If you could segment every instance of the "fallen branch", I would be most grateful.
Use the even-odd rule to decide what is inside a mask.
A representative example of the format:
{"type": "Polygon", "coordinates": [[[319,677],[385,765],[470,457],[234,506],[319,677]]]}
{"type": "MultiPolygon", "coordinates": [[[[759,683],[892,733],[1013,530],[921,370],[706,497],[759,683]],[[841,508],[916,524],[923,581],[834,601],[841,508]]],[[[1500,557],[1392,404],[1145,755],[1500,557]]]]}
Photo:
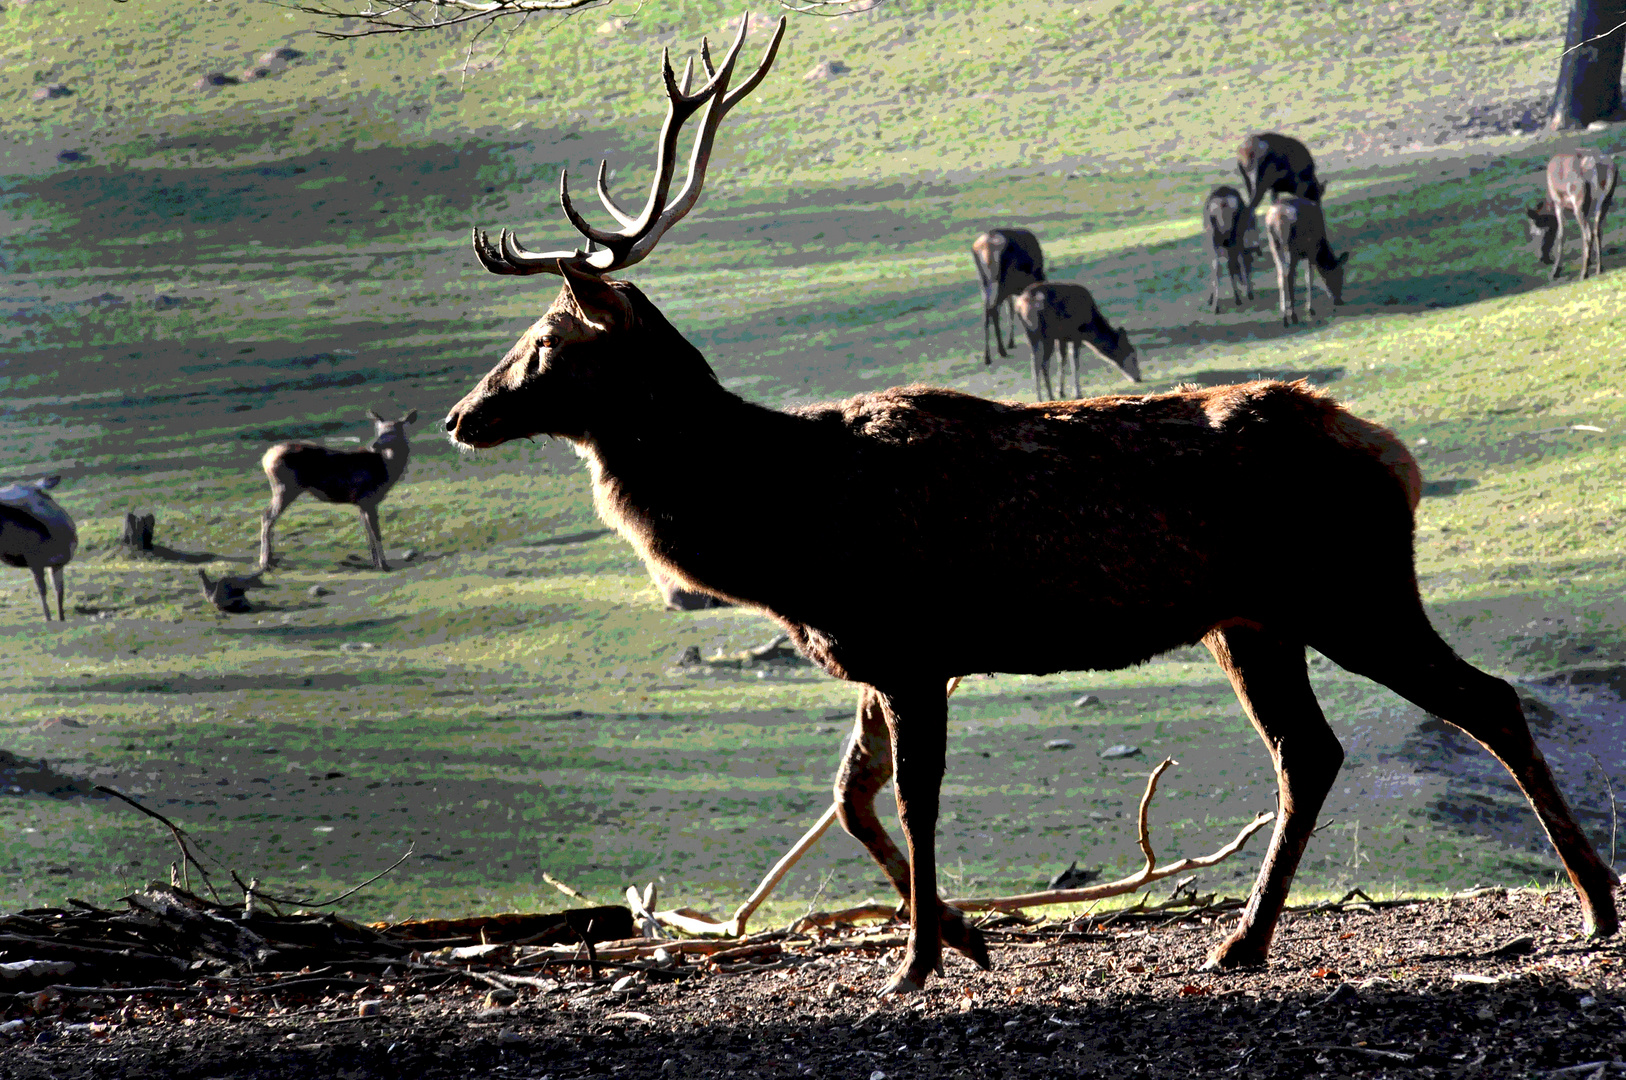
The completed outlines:
{"type": "Polygon", "coordinates": [[[1150,774],[1139,808],[1138,821],[1138,842],[1146,860],[1142,869],[1135,874],[1117,881],[1074,889],[1049,890],[1015,896],[992,898],[950,898],[947,903],[963,911],[1011,911],[1032,906],[1087,902],[1134,892],[1148,884],[1190,870],[1212,866],[1235,854],[1251,836],[1275,818],[1274,812],[1262,813],[1244,827],[1230,843],[1206,856],[1183,858],[1158,867],[1149,834],[1148,810],[1160,776],[1176,761],[1166,757],[1150,774]]]}
{"type": "Polygon", "coordinates": [[[187,891],[191,892],[187,868],[188,864],[196,867],[199,871],[204,883],[217,903],[221,902],[220,897],[208,876],[206,869],[192,853],[185,841],[186,832],[162,815],[142,805],[123,793],[104,785],[96,785],[95,790],[116,797],[140,812],[160,822],[169,829],[183,856],[181,864],[182,882],[187,891]]]}
{"type": "Polygon", "coordinates": [[[326,901],[317,902],[312,899],[300,899],[277,896],[257,888],[257,878],[245,884],[234,870],[230,871],[233,881],[243,889],[246,897],[255,896],[273,903],[308,908],[320,908],[334,905],[387,875],[414,855],[415,841],[403,855],[392,864],[370,878],[326,901]]]}

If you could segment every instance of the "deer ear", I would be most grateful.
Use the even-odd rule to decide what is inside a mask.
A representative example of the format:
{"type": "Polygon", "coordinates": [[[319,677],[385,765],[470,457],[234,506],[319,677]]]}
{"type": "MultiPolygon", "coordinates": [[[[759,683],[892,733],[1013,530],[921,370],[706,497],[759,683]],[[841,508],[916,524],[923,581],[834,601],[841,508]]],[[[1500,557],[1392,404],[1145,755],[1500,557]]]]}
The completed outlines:
{"type": "Polygon", "coordinates": [[[369,408],[366,413],[367,416],[374,421],[380,423],[385,423],[384,418],[375,411],[369,408]]]}
{"type": "Polygon", "coordinates": [[[1351,252],[1347,251],[1338,256],[1336,264],[1338,266],[1343,266],[1349,259],[1351,252]]]}
{"type": "Polygon", "coordinates": [[[417,417],[418,412],[415,408],[402,418],[401,423],[406,424],[410,424],[414,422],[417,417]]]}
{"type": "Polygon", "coordinates": [[[565,288],[582,319],[593,328],[602,332],[630,324],[632,320],[632,309],[626,298],[605,279],[597,275],[580,272],[562,260],[560,266],[565,288]]]}
{"type": "Polygon", "coordinates": [[[38,490],[48,490],[56,487],[60,482],[62,478],[60,475],[53,475],[42,479],[35,485],[38,490]]]}

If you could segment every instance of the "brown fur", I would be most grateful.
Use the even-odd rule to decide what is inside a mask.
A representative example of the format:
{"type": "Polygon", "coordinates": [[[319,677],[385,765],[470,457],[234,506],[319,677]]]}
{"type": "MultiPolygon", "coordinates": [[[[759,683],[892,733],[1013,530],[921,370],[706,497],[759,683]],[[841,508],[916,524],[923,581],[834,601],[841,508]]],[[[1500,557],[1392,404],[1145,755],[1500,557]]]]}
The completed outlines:
{"type": "Polygon", "coordinates": [[[1300,261],[1305,262],[1306,312],[1313,317],[1313,271],[1319,273],[1335,306],[1341,305],[1345,270],[1349,252],[1334,256],[1327,238],[1325,219],[1320,203],[1290,195],[1273,204],[1263,215],[1265,232],[1277,271],[1280,310],[1284,328],[1298,321],[1293,283],[1294,274],[1300,261]]]}
{"type": "Polygon", "coordinates": [[[1551,278],[1557,279],[1562,269],[1563,221],[1566,212],[1575,217],[1581,233],[1582,280],[1593,267],[1601,274],[1602,235],[1618,179],[1618,168],[1610,157],[1591,150],[1554,155],[1548,165],[1546,175],[1548,199],[1526,210],[1530,239],[1539,242],[1541,261],[1553,263],[1551,278]]]}
{"type": "Polygon", "coordinates": [[[999,323],[999,310],[1002,304],[1007,307],[1009,316],[1009,345],[1014,346],[1017,316],[1010,310],[1012,300],[1027,286],[1045,280],[1043,255],[1037,238],[1031,231],[1020,229],[993,229],[979,235],[972,243],[972,253],[981,286],[984,312],[984,364],[992,364],[988,346],[988,333],[991,324],[994,344],[1003,359],[1007,354],[999,323]]]}
{"type": "Polygon", "coordinates": [[[1042,402],[1057,398],[1050,381],[1050,360],[1057,355],[1062,398],[1066,396],[1067,358],[1070,349],[1076,396],[1082,396],[1080,350],[1084,345],[1135,383],[1141,382],[1137,353],[1125,330],[1111,326],[1097,307],[1090,291],[1082,284],[1067,282],[1043,282],[1028,286],[1015,300],[1012,313],[1027,333],[1032,354],[1036,398],[1042,402]]]}
{"type": "Polygon", "coordinates": [[[1245,136],[1238,149],[1238,169],[1247,190],[1249,210],[1256,209],[1266,192],[1300,196],[1317,202],[1323,200],[1326,184],[1317,178],[1313,158],[1304,144],[1293,138],[1276,133],[1262,133],[1245,136]]]}
{"type": "Polygon", "coordinates": [[[1459,660],[1431,628],[1418,597],[1411,550],[1418,467],[1397,438],[1306,385],[1271,382],[1036,405],[989,401],[948,390],[906,386],[782,413],[750,404],[719,386],[703,358],[634,286],[566,271],[567,286],[586,318],[553,308],[446,417],[455,441],[476,448],[544,432],[572,440],[589,464],[599,513],[656,569],[683,584],[769,612],[828,674],[866,684],[855,743],[837,790],[842,816],[911,904],[911,940],[890,989],[916,989],[939,966],[943,942],[986,963],[980,935],[937,898],[934,839],[945,753],[947,678],[983,670],[1032,673],[1123,667],[1201,640],[1224,668],[1277,764],[1282,812],[1241,926],[1213,951],[1217,967],[1262,962],[1292,877],[1343,754],[1307,683],[1304,646],[1386,685],[1479,738],[1519,779],[1573,879],[1591,932],[1614,933],[1613,876],[1578,828],[1530,736],[1512,688],[1459,660]],[[893,768],[909,858],[904,861],[865,808],[893,768]],[[1310,552],[1331,571],[1320,581],[1262,568],[1261,552],[1310,552]],[[695,474],[691,461],[730,461],[735,483],[723,487],[695,474]],[[785,461],[802,466],[796,485],[782,483],[785,461]]]}

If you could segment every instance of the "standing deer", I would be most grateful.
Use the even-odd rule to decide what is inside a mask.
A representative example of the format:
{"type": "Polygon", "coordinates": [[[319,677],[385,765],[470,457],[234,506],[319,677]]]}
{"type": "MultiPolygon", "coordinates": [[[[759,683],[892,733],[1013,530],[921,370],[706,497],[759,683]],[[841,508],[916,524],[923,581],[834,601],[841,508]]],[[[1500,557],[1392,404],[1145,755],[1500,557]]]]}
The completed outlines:
{"type": "Polygon", "coordinates": [[[1204,240],[1212,271],[1212,285],[1207,304],[1216,315],[1220,311],[1221,270],[1223,265],[1237,308],[1242,306],[1242,296],[1237,283],[1239,278],[1245,285],[1248,300],[1255,298],[1251,278],[1253,261],[1258,253],[1257,224],[1254,211],[1246,205],[1242,194],[1227,185],[1213,188],[1205,203],[1204,212],[1204,240]]]}
{"type": "Polygon", "coordinates": [[[1611,158],[1590,150],[1554,155],[1547,167],[1548,199],[1526,210],[1528,235],[1532,241],[1539,241],[1541,262],[1554,264],[1550,277],[1556,280],[1562,267],[1563,219],[1566,210],[1575,217],[1581,233],[1582,281],[1592,266],[1601,274],[1602,233],[1618,178],[1618,168],[1611,158]]]}
{"type": "Polygon", "coordinates": [[[1270,206],[1264,214],[1265,231],[1277,271],[1283,327],[1299,321],[1296,311],[1293,277],[1300,260],[1305,262],[1306,304],[1308,313],[1313,317],[1313,269],[1320,274],[1334,305],[1341,305],[1345,263],[1349,257],[1349,252],[1334,256],[1326,237],[1325,218],[1319,203],[1307,199],[1289,196],[1270,206]]]}
{"type": "Polygon", "coordinates": [[[77,551],[77,532],[72,517],[47,493],[59,484],[61,476],[54,475],[29,482],[13,483],[0,488],[0,560],[9,566],[29,568],[33,576],[47,622],[51,620],[45,575],[49,569],[56,596],[59,621],[65,621],[63,569],[77,551]]]}
{"type": "Polygon", "coordinates": [[[605,276],[639,263],[698,199],[718,122],[767,73],[785,29],[783,18],[760,66],[738,89],[728,90],[745,26],[717,68],[702,47],[708,81],[692,95],[662,58],[668,104],[648,204],[614,233],[586,223],[561,182],[563,212],[597,250],[527,251],[506,228],[496,241],[475,229],[474,252],[486,270],[504,275],[559,274],[564,283],[549,308],[448,414],[443,425],[457,446],[480,449],[544,433],[568,439],[588,462],[598,513],[653,567],[683,583],[772,614],[804,654],[833,676],[864,684],[856,734],[836,789],[844,824],[886,871],[910,909],[909,940],[885,993],[915,991],[941,968],[944,943],[987,966],[984,938],[937,893],[934,842],[946,756],[946,680],[971,671],[1035,673],[1125,667],[1201,640],[1219,661],[1276,763],[1281,813],[1240,925],[1209,954],[1216,969],[1263,962],[1298,862],[1344,755],[1311,690],[1303,653],[1307,645],[1469,732],[1506,765],[1527,795],[1576,886],[1589,934],[1616,933],[1615,875],[1598,857],[1561,796],[1509,685],[1468,665],[1433,631],[1419,598],[1412,549],[1421,471],[1400,440],[1307,385],[1271,382],[1033,405],[988,401],[946,389],[906,386],[783,411],[750,404],[723,387],[703,357],[634,284],[605,276]],[[1322,578],[1260,570],[1257,553],[1263,545],[1313,551],[1330,571],[1322,578]],[[893,771],[906,859],[874,820],[872,797],[893,771]],[[682,193],[669,200],[679,125],[705,106],[682,193]],[[735,462],[735,483],[721,486],[688,466],[696,458],[735,462]],[[776,482],[784,459],[807,464],[794,490],[776,482]],[[1046,626],[1052,633],[1013,634],[1014,626],[1046,626]]]}
{"type": "Polygon", "coordinates": [[[309,443],[291,442],[275,444],[264,453],[260,464],[270,483],[271,503],[262,514],[259,567],[263,572],[273,564],[272,536],[274,524],[291,503],[307,490],[323,502],[353,504],[358,508],[375,570],[388,570],[378,520],[378,506],[407,469],[410,453],[406,429],[418,416],[415,408],[398,420],[387,420],[369,409],[367,414],[375,424],[375,439],[366,450],[340,451],[309,443]]]}
{"type": "MultiPolygon", "coordinates": [[[[994,343],[1002,359],[1006,356],[1006,343],[1001,340],[999,309],[1002,303],[1009,305],[1015,296],[1032,283],[1044,281],[1043,257],[1038,240],[1031,231],[1020,229],[993,229],[979,235],[972,243],[972,254],[982,288],[985,365],[991,365],[988,343],[988,329],[992,324],[994,343]]],[[[1014,312],[1010,316],[1009,345],[1014,348],[1016,327],[1014,312]]]]}
{"type": "Polygon", "coordinates": [[[1051,357],[1056,354],[1062,396],[1066,396],[1067,353],[1070,346],[1076,396],[1083,396],[1079,356],[1081,345],[1087,345],[1104,360],[1115,365],[1131,382],[1141,382],[1137,353],[1124,330],[1111,327],[1099,311],[1089,290],[1081,284],[1043,282],[1028,286],[1013,302],[1013,314],[1026,330],[1031,348],[1036,396],[1039,401],[1055,400],[1048,373],[1051,357]]]}
{"type": "Polygon", "coordinates": [[[1305,145],[1293,138],[1275,133],[1262,133],[1247,136],[1240,145],[1237,156],[1238,168],[1248,193],[1248,208],[1254,211],[1267,191],[1297,196],[1318,202],[1322,201],[1326,185],[1316,177],[1314,160],[1305,145]]]}

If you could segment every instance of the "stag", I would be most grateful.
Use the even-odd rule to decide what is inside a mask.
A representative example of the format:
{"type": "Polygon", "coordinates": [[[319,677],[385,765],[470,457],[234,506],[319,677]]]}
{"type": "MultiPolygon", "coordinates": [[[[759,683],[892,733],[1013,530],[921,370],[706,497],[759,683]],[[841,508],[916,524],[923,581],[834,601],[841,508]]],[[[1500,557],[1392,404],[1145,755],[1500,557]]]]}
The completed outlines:
{"type": "Polygon", "coordinates": [[[395,420],[387,420],[370,409],[367,414],[375,425],[375,438],[366,450],[338,451],[311,443],[291,442],[275,444],[262,456],[261,465],[271,487],[271,504],[262,514],[259,567],[263,572],[273,564],[273,528],[280,515],[306,490],[323,502],[355,505],[360,515],[374,568],[388,571],[378,519],[378,506],[406,470],[411,453],[405,428],[417,418],[416,409],[395,420]]]}
{"type": "Polygon", "coordinates": [[[746,24],[719,66],[701,49],[708,81],[693,94],[662,57],[668,104],[649,201],[635,218],[604,200],[624,229],[608,232],[582,220],[561,177],[563,212],[594,250],[528,251],[505,229],[496,242],[476,228],[473,248],[483,267],[499,275],[558,274],[564,282],[549,308],[443,421],[454,443],[472,450],[545,433],[571,441],[588,463],[598,512],[653,567],[690,587],[770,613],[804,654],[832,676],[863,684],[857,734],[836,787],[843,823],[885,870],[909,908],[909,941],[884,993],[918,990],[941,965],[944,944],[987,966],[984,937],[939,897],[933,848],[946,755],[946,685],[962,673],[1119,669],[1200,640],[1219,661],[1276,763],[1281,813],[1240,925],[1209,954],[1217,969],[1263,962],[1292,878],[1344,755],[1307,681],[1306,645],[1471,733],[1506,765],[1524,789],[1576,886],[1589,933],[1615,933],[1614,877],[1580,829],[1533,740],[1512,687],[1462,661],[1433,630],[1419,599],[1412,550],[1421,471],[1400,440],[1303,383],[1267,382],[1032,406],[915,385],[780,412],[747,402],[722,386],[705,359],[634,284],[605,276],[639,262],[698,199],[718,122],[767,73],[785,29],[783,19],[760,65],[736,90],[728,89],[746,24]],[[1265,546],[1317,551],[1328,578],[1260,572],[1257,552],[1265,546]],[[884,835],[869,804],[893,773],[907,857],[884,835]],[[669,201],[678,125],[705,106],[682,193],[669,201]],[[736,462],[735,483],[721,486],[688,466],[695,458],[736,462]],[[783,460],[806,463],[794,491],[775,481],[783,460]],[[1021,625],[1062,628],[1046,634],[1012,634],[1021,625]]]}
{"type": "Polygon", "coordinates": [[[1062,396],[1066,396],[1067,358],[1070,347],[1076,396],[1082,396],[1079,350],[1084,344],[1104,360],[1114,365],[1132,382],[1141,382],[1137,353],[1125,330],[1113,328],[1101,314],[1089,290],[1081,284],[1043,282],[1028,286],[1014,301],[1013,312],[1026,331],[1031,346],[1036,396],[1041,401],[1055,400],[1049,373],[1050,358],[1056,354],[1062,396]]]}
{"type": "Polygon", "coordinates": [[[55,475],[28,482],[13,483],[0,488],[0,560],[11,566],[28,568],[33,576],[47,622],[51,619],[45,576],[48,568],[56,595],[58,620],[65,621],[63,568],[74,556],[77,546],[77,532],[72,517],[47,493],[60,483],[61,476],[55,475]]]}
{"type": "Polygon", "coordinates": [[[1237,156],[1238,168],[1248,193],[1248,208],[1254,211],[1267,192],[1293,195],[1319,202],[1323,199],[1326,184],[1316,178],[1314,161],[1305,145],[1293,138],[1275,133],[1262,133],[1247,136],[1240,145],[1237,156]]]}
{"type": "Polygon", "coordinates": [[[1257,224],[1254,211],[1247,206],[1241,193],[1226,185],[1214,188],[1204,204],[1204,239],[1212,271],[1212,282],[1208,305],[1216,315],[1220,311],[1221,272],[1223,267],[1232,290],[1236,307],[1241,308],[1242,296],[1237,283],[1239,278],[1245,285],[1248,300],[1255,298],[1251,277],[1253,260],[1258,254],[1257,224]]]}
{"type": "MultiPolygon", "coordinates": [[[[1007,354],[999,322],[999,308],[1003,304],[1012,309],[1015,296],[1031,284],[1044,281],[1043,256],[1038,240],[1032,232],[1021,229],[993,229],[979,235],[972,243],[972,254],[982,288],[984,316],[984,360],[988,366],[992,362],[988,347],[988,330],[992,324],[994,344],[1003,359],[1007,354]]],[[[1009,345],[1014,348],[1016,327],[1014,310],[1009,310],[1009,345]]]]}
{"type": "Polygon", "coordinates": [[[1554,264],[1550,277],[1555,280],[1562,270],[1563,214],[1567,211],[1575,217],[1581,233],[1582,281],[1592,266],[1601,274],[1602,233],[1618,178],[1618,168],[1611,158],[1590,150],[1556,155],[1549,162],[1546,173],[1548,197],[1538,205],[1526,209],[1528,234],[1532,241],[1539,241],[1541,262],[1554,264]]]}
{"type": "Polygon", "coordinates": [[[1326,237],[1325,218],[1319,203],[1307,199],[1290,196],[1275,203],[1266,210],[1264,217],[1265,231],[1276,267],[1283,327],[1298,322],[1294,292],[1293,278],[1300,260],[1305,261],[1306,309],[1313,318],[1313,270],[1319,273],[1334,305],[1341,305],[1344,279],[1344,266],[1349,257],[1349,251],[1335,257],[1326,237]]]}

